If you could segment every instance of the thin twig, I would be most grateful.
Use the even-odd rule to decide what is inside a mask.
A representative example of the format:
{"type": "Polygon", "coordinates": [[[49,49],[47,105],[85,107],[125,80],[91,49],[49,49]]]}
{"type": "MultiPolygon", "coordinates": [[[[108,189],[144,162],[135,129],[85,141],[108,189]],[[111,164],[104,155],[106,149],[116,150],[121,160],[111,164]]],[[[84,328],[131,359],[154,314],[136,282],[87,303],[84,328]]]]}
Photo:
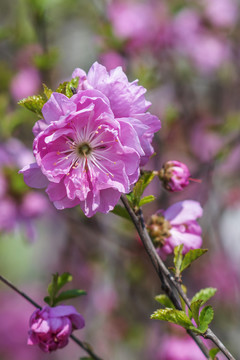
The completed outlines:
{"type": "MultiPolygon", "coordinates": [[[[0,275],[0,280],[4,283],[9,287],[20,295],[35,307],[41,310],[43,308],[33,300],[27,295],[23,292],[21,291],[14,285],[4,277],[0,275]]],[[[81,341],[73,335],[70,335],[71,339],[77,344],[85,351],[90,355],[92,359],[97,360],[103,360],[95,354],[92,350],[90,346],[86,343],[81,341]]]]}
{"type": "MultiPolygon", "coordinates": [[[[168,280],[169,286],[171,290],[171,301],[175,298],[173,289],[175,289],[178,293],[183,299],[189,309],[190,307],[190,302],[188,298],[182,289],[180,285],[175,279],[169,271],[157,253],[144,224],[142,224],[142,219],[140,219],[130,206],[126,196],[122,194],[121,199],[133,222],[137,230],[142,242],[161,281],[164,276],[168,280]]],[[[229,360],[236,360],[229,351],[224,345],[212,331],[213,330],[208,329],[204,336],[206,338],[211,339],[214,343],[224,354],[229,360]]],[[[199,342],[199,338],[195,334],[190,331],[188,332],[200,348],[206,357],[208,359],[208,350],[202,342],[199,342]]],[[[167,282],[164,280],[165,284],[167,282]]],[[[167,293],[168,297],[170,295],[167,293]]],[[[179,309],[179,305],[177,308],[179,309]]]]}

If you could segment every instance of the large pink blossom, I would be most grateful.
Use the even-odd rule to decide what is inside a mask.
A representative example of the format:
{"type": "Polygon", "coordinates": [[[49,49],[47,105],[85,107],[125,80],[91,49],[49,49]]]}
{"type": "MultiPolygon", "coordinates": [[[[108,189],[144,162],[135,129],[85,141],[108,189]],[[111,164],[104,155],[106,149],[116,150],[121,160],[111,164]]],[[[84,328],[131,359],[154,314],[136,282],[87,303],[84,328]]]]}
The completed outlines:
{"type": "Polygon", "coordinates": [[[166,211],[160,211],[155,215],[152,216],[150,224],[148,226],[149,232],[158,249],[160,255],[164,257],[169,254],[173,253],[174,247],[183,244],[183,254],[186,254],[190,250],[200,248],[202,244],[202,239],[201,235],[202,231],[200,225],[195,220],[202,216],[203,210],[199,202],[192,200],[186,200],[184,201],[178,202],[169,207],[166,211]]]}
{"type": "Polygon", "coordinates": [[[113,209],[122,194],[131,191],[131,185],[138,180],[140,163],[145,163],[153,151],[151,143],[154,132],[159,129],[160,123],[157,117],[145,112],[149,105],[144,96],[145,89],[135,83],[129,83],[125,75],[119,67],[108,74],[104,67],[95,63],[90,70],[87,76],[81,69],[76,69],[73,76],[79,76],[79,82],[78,93],[69,98],[62,94],[54,93],[42,109],[44,119],[37,122],[33,129],[36,136],[34,143],[34,154],[37,162],[22,169],[25,180],[28,185],[39,188],[47,186],[47,192],[50,199],[58,209],[73,207],[79,204],[87,217],[94,215],[97,211],[105,213],[113,209]]]}
{"type": "Polygon", "coordinates": [[[30,319],[30,327],[28,341],[28,345],[37,345],[45,352],[50,352],[64,347],[68,344],[69,338],[73,330],[83,328],[85,324],[83,317],[79,314],[73,306],[59,305],[61,306],[52,307],[46,306],[41,310],[35,310],[30,319]]]}

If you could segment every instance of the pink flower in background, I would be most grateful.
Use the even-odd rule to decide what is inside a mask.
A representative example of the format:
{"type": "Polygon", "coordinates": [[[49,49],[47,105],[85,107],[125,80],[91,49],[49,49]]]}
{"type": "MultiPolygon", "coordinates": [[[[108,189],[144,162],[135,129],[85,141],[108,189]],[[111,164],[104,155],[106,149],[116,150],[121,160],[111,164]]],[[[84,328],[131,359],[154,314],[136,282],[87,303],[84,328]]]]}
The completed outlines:
{"type": "Polygon", "coordinates": [[[203,360],[206,358],[205,357],[194,341],[189,337],[184,337],[170,336],[165,338],[164,338],[162,343],[157,354],[157,355],[156,359],[163,360],[203,360]]]}
{"type": "Polygon", "coordinates": [[[42,109],[44,120],[38,121],[34,127],[35,138],[34,143],[34,154],[37,162],[22,169],[26,183],[33,187],[46,187],[50,199],[58,209],[68,208],[80,205],[86,216],[90,217],[98,211],[106,213],[114,208],[122,193],[129,193],[131,186],[138,180],[140,162],[145,163],[153,151],[151,143],[154,132],[159,129],[160,123],[157,117],[145,112],[149,105],[144,98],[145,89],[139,86],[134,82],[129,84],[125,74],[118,68],[108,74],[104,66],[94,63],[87,76],[81,69],[76,69],[73,76],[79,76],[79,84],[78,93],[69,99],[64,94],[54,93],[42,109]]]}
{"type": "Polygon", "coordinates": [[[116,67],[121,66],[125,71],[126,67],[126,61],[123,56],[122,56],[118,53],[115,51],[107,51],[109,52],[101,53],[99,57],[101,63],[106,67],[107,71],[109,71],[116,68],[116,67]]]}
{"type": "Polygon", "coordinates": [[[217,26],[226,27],[233,27],[235,24],[237,20],[239,15],[239,11],[237,2],[234,0],[203,0],[203,3],[205,7],[205,12],[207,16],[212,23],[217,26]]]}
{"type": "Polygon", "coordinates": [[[190,250],[200,248],[202,244],[202,239],[201,235],[202,231],[200,225],[195,220],[202,216],[203,210],[199,202],[192,200],[186,200],[184,201],[178,202],[169,207],[166,211],[162,211],[152,216],[148,228],[149,233],[158,249],[160,255],[164,257],[169,254],[173,253],[174,247],[183,244],[183,254],[186,254],[190,250]]]}
{"type": "Polygon", "coordinates": [[[188,168],[185,164],[178,161],[177,161],[172,160],[165,163],[159,173],[159,177],[161,181],[162,181],[165,188],[169,191],[174,192],[183,190],[189,183],[189,181],[190,173],[188,168]]]}
{"type": "Polygon", "coordinates": [[[41,85],[41,79],[38,70],[32,67],[27,67],[29,68],[24,68],[19,71],[13,78],[11,82],[11,88],[10,86],[11,93],[14,99],[17,101],[21,100],[23,98],[33,95],[38,92],[39,89],[41,85]]]}
{"type": "Polygon", "coordinates": [[[85,322],[82,316],[76,310],[73,306],[59,305],[61,306],[52,307],[46,306],[41,310],[35,310],[30,319],[30,327],[28,341],[28,345],[37,345],[45,352],[50,352],[64,347],[68,344],[69,338],[73,330],[82,328],[85,326],[85,322]]]}

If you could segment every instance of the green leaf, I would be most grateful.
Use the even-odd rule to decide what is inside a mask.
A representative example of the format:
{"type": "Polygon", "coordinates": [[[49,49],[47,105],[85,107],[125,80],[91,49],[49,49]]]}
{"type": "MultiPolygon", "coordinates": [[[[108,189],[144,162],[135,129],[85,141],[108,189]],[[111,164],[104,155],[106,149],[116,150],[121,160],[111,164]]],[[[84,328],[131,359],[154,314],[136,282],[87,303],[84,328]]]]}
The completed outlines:
{"type": "Polygon", "coordinates": [[[68,82],[63,82],[62,84],[61,82],[56,90],[56,92],[61,93],[65,95],[66,93],[66,87],[68,82]]]}
{"type": "Polygon", "coordinates": [[[71,80],[72,81],[61,83],[59,86],[55,91],[63,94],[70,98],[71,97],[72,97],[77,89],[79,81],[79,77],[76,77],[71,80]]]}
{"type": "Polygon", "coordinates": [[[174,263],[176,271],[175,272],[176,276],[179,276],[180,274],[180,270],[182,263],[183,256],[182,253],[183,248],[183,244],[179,245],[174,248],[174,263]]]}
{"type": "Polygon", "coordinates": [[[54,305],[55,305],[60,302],[63,301],[77,297],[88,294],[86,292],[86,291],[78,289],[71,289],[73,290],[69,290],[61,292],[55,299],[54,301],[54,305]]]}
{"type": "Polygon", "coordinates": [[[155,200],[155,196],[151,195],[147,196],[146,196],[141,199],[139,203],[139,205],[140,207],[155,200]]]}
{"type": "Polygon", "coordinates": [[[130,202],[132,207],[140,207],[141,196],[146,188],[151,182],[156,175],[155,172],[149,171],[145,171],[141,176],[135,185],[133,189],[132,193],[128,194],[128,199],[130,202]]]}
{"type": "Polygon", "coordinates": [[[163,294],[159,295],[158,294],[155,298],[155,300],[159,302],[161,304],[167,308],[170,308],[175,309],[175,307],[171,300],[170,301],[169,297],[163,294]]]}
{"type": "Polygon", "coordinates": [[[191,301],[191,305],[194,301],[195,302],[198,300],[202,300],[202,305],[207,302],[210,298],[214,296],[217,290],[218,289],[214,288],[209,287],[201,290],[197,293],[194,296],[191,301]]]}
{"type": "Polygon", "coordinates": [[[110,212],[114,213],[114,214],[119,216],[128,220],[132,220],[131,219],[126,209],[124,208],[120,205],[116,205],[112,211],[110,212]]]}
{"type": "Polygon", "coordinates": [[[198,328],[201,333],[205,333],[207,331],[208,327],[208,326],[211,322],[213,320],[214,314],[213,308],[211,306],[207,306],[202,309],[202,310],[199,317],[199,324],[198,328]]]}
{"type": "Polygon", "coordinates": [[[50,301],[50,303],[52,307],[53,305],[56,297],[60,289],[67,283],[71,281],[72,281],[72,276],[71,274],[66,272],[61,275],[60,275],[57,273],[52,275],[52,281],[48,286],[48,295],[49,293],[50,300],[49,300],[47,296],[45,302],[50,301]]]}
{"type": "Polygon", "coordinates": [[[51,94],[52,96],[53,91],[50,89],[44,84],[43,85],[44,90],[44,94],[48,100],[49,98],[50,100],[51,94]]]}
{"type": "Polygon", "coordinates": [[[216,358],[217,353],[221,350],[218,348],[212,348],[209,352],[209,360],[212,359],[210,360],[215,360],[216,358]]]}
{"type": "Polygon", "coordinates": [[[203,301],[202,300],[198,300],[196,301],[191,303],[191,314],[193,317],[197,325],[199,326],[199,310],[203,303],[203,301]]]}
{"type": "Polygon", "coordinates": [[[50,296],[46,296],[45,298],[44,296],[44,301],[49,305],[51,306],[52,302],[50,296]]]}
{"type": "Polygon", "coordinates": [[[151,315],[151,319],[161,320],[170,322],[181,326],[185,328],[185,329],[189,329],[193,327],[193,325],[191,321],[188,317],[184,311],[180,311],[180,310],[165,308],[167,309],[160,309],[154,312],[155,313],[151,315]]]}
{"type": "Polygon", "coordinates": [[[182,262],[181,268],[181,272],[191,265],[192,262],[197,259],[209,250],[205,249],[192,249],[194,250],[190,250],[185,256],[182,262]]]}
{"type": "Polygon", "coordinates": [[[48,100],[44,99],[41,95],[33,95],[35,96],[30,96],[19,101],[18,104],[26,108],[31,111],[32,111],[41,117],[42,117],[42,108],[45,103],[48,100]]]}

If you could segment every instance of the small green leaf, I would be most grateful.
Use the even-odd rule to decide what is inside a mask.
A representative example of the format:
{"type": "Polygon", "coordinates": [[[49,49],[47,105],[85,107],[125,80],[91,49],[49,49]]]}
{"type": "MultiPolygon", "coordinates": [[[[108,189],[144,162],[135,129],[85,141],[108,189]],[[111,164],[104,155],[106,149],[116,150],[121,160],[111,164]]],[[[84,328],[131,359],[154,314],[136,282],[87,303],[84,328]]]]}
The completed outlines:
{"type": "Polygon", "coordinates": [[[73,290],[69,290],[61,292],[55,299],[54,301],[54,305],[55,305],[60,302],[63,301],[77,297],[88,294],[86,292],[86,291],[78,289],[71,289],[73,290]]]}
{"type": "Polygon", "coordinates": [[[44,90],[44,94],[48,100],[49,98],[50,100],[51,94],[52,96],[53,91],[50,89],[44,84],[43,85],[44,90]]]}
{"type": "Polygon", "coordinates": [[[209,352],[209,360],[215,360],[216,358],[217,353],[221,350],[218,348],[212,348],[209,352]]]}
{"type": "Polygon", "coordinates": [[[70,81],[67,83],[66,88],[66,96],[70,98],[70,97],[74,95],[74,94],[77,89],[79,81],[79,77],[76,77],[74,78],[70,81]]]}
{"type": "Polygon", "coordinates": [[[131,204],[132,207],[140,207],[141,196],[146,188],[150,183],[156,175],[155,172],[149,171],[145,171],[141,176],[135,185],[133,189],[132,193],[128,194],[128,199],[131,204]]]}
{"type": "Polygon", "coordinates": [[[160,309],[154,312],[155,313],[151,315],[151,319],[161,320],[170,322],[181,326],[185,328],[186,329],[190,329],[188,328],[193,327],[193,325],[191,321],[188,317],[184,311],[177,310],[173,309],[165,308],[167,309],[160,309]]]}
{"type": "Polygon", "coordinates": [[[51,306],[51,300],[50,296],[46,296],[45,298],[44,296],[44,301],[49,305],[51,306]]]}
{"type": "Polygon", "coordinates": [[[191,314],[193,317],[197,325],[199,326],[199,310],[202,305],[203,301],[202,300],[198,300],[196,301],[191,303],[191,314]]]}
{"type": "MultiPolygon", "coordinates": [[[[51,306],[53,306],[56,297],[60,289],[68,282],[72,281],[72,276],[71,274],[66,272],[61,275],[60,275],[57,273],[52,275],[52,281],[48,286],[48,292],[50,299],[51,306]]],[[[48,298],[47,299],[48,301],[48,298]]]]}
{"type": "Polygon", "coordinates": [[[214,296],[217,290],[218,289],[209,287],[201,290],[197,293],[196,293],[192,299],[191,304],[196,301],[198,300],[202,300],[202,305],[207,302],[210,298],[214,296]]]}
{"type": "Polygon", "coordinates": [[[66,93],[66,87],[68,83],[69,82],[63,82],[62,84],[61,82],[56,90],[56,92],[61,93],[65,95],[66,93]]]}
{"type": "Polygon", "coordinates": [[[112,211],[110,212],[114,213],[114,214],[119,216],[128,220],[132,220],[131,219],[126,209],[124,208],[120,205],[116,205],[112,211]]]}
{"type": "Polygon", "coordinates": [[[48,100],[44,99],[41,95],[33,95],[35,96],[30,96],[19,101],[18,104],[24,107],[42,117],[42,108],[45,103],[48,100]]]}
{"type": "Polygon", "coordinates": [[[61,275],[58,275],[57,284],[57,292],[67,283],[72,281],[72,275],[70,273],[66,272],[61,275]]]}
{"type": "Polygon", "coordinates": [[[201,333],[205,333],[207,331],[208,327],[208,326],[211,322],[213,320],[214,314],[213,308],[211,306],[207,306],[202,309],[202,310],[199,317],[199,324],[198,328],[201,333]]]}
{"type": "Polygon", "coordinates": [[[180,270],[182,262],[183,257],[182,252],[183,248],[183,244],[179,245],[174,248],[174,263],[176,271],[175,272],[176,276],[179,276],[180,274],[180,270]]]}
{"type": "Polygon", "coordinates": [[[192,262],[197,259],[209,250],[205,249],[192,249],[194,250],[190,250],[185,256],[182,262],[181,268],[181,272],[191,265],[192,262]]]}
{"type": "Polygon", "coordinates": [[[175,309],[175,307],[171,300],[170,301],[169,297],[163,294],[159,295],[158,294],[155,298],[155,300],[159,302],[161,304],[167,308],[170,308],[175,309]]]}
{"type": "Polygon", "coordinates": [[[139,207],[140,207],[155,200],[155,196],[151,195],[147,196],[146,196],[141,199],[139,203],[139,207]]]}

